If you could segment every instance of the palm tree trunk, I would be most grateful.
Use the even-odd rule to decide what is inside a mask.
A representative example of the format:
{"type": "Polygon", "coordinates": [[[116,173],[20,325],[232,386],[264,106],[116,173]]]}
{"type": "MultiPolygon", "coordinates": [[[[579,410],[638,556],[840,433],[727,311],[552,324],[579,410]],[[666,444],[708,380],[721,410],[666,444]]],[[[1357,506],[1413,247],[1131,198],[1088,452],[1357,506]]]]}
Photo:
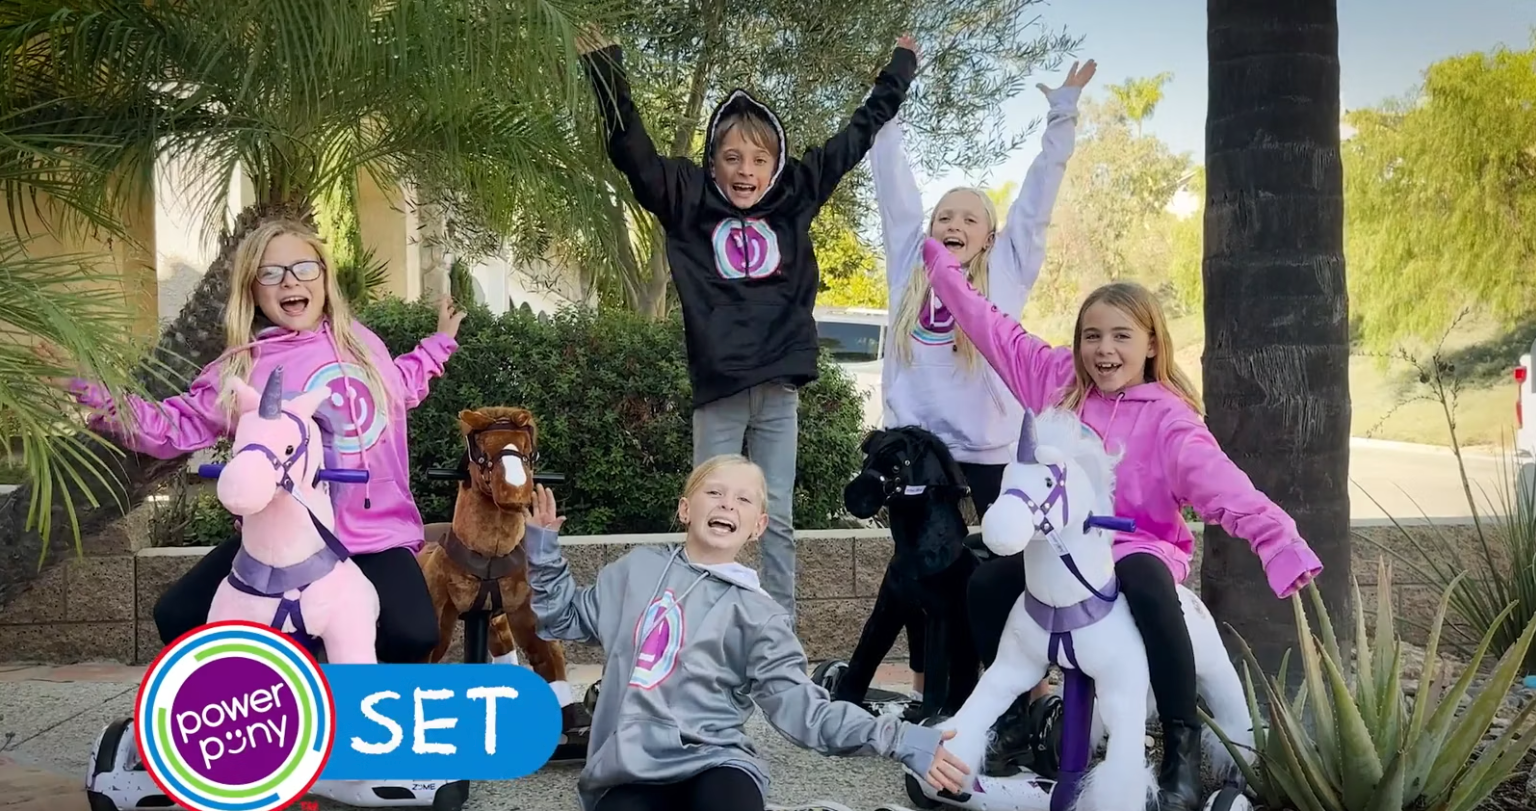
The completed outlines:
{"type": "MultiPolygon", "coordinates": [[[[1341,620],[1350,608],[1351,562],[1348,479],[1350,422],[1348,305],[1345,282],[1337,13],[1335,0],[1208,0],[1209,88],[1206,140],[1207,199],[1204,220],[1204,394],[1210,428],[1220,444],[1261,490],[1287,511],[1326,567],[1317,584],[1342,645],[1349,645],[1353,624],[1341,620]]],[[[1283,652],[1297,645],[1292,606],[1273,597],[1259,561],[1246,543],[1207,523],[1201,574],[1201,594],[1225,632],[1227,623],[1244,638],[1268,673],[1276,673],[1283,652]]]]}
{"type": "MultiPolygon", "coordinates": [[[[308,201],[258,204],[249,205],[221,235],[218,253],[175,321],[164,330],[153,352],[160,366],[158,374],[151,374],[146,363],[137,376],[155,399],[163,399],[183,391],[201,368],[214,360],[225,348],[223,319],[235,249],[248,232],[265,220],[282,215],[310,222],[314,216],[308,201]]],[[[24,486],[0,499],[0,606],[5,604],[46,568],[73,550],[71,523],[62,498],[55,493],[51,539],[46,547],[36,531],[26,530],[31,494],[31,486],[24,486]]],[[[137,507],[169,477],[185,469],[189,456],[164,460],[129,452],[122,456],[110,448],[92,448],[111,473],[105,477],[127,487],[116,492],[87,477],[91,497],[79,492],[71,493],[83,540],[86,544],[109,523],[137,507]],[[99,506],[90,506],[93,497],[99,506]]]]}

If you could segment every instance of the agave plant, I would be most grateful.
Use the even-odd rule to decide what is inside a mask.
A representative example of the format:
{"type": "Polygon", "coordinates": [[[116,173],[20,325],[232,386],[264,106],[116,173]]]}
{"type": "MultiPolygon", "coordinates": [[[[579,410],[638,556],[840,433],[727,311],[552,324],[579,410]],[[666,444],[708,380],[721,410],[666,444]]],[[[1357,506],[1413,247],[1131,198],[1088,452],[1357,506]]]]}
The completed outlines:
{"type": "Polygon", "coordinates": [[[1299,595],[1293,596],[1304,678],[1292,700],[1285,699],[1289,651],[1278,675],[1260,680],[1268,701],[1267,715],[1260,710],[1252,673],[1262,671],[1245,641],[1240,643],[1257,756],[1253,764],[1211,719],[1206,720],[1236,760],[1260,802],[1269,808],[1299,811],[1397,811],[1408,807],[1428,811],[1472,811],[1511,775],[1536,742],[1536,734],[1517,735],[1536,714],[1536,702],[1528,704],[1496,740],[1480,746],[1513,682],[1521,675],[1520,665],[1536,631],[1536,618],[1526,624],[1524,632],[1500,658],[1478,694],[1461,707],[1490,645],[1493,631],[1487,632],[1460,676],[1452,684],[1437,655],[1442,626],[1455,583],[1444,591],[1429,634],[1419,688],[1410,701],[1402,689],[1403,644],[1394,630],[1390,565],[1380,560],[1374,638],[1370,638],[1358,583],[1354,584],[1355,647],[1352,668],[1343,655],[1318,591],[1310,584],[1306,590],[1318,620],[1321,642],[1314,637],[1299,595]]]}

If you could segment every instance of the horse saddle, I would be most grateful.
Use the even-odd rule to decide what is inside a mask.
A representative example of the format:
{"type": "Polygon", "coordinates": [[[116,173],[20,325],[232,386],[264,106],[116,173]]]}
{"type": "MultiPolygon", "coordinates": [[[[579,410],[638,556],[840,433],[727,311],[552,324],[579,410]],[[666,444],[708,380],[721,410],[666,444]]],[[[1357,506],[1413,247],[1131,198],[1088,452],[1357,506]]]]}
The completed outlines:
{"type": "Polygon", "coordinates": [[[498,584],[500,579],[526,570],[526,552],[520,544],[505,555],[489,556],[472,549],[450,528],[442,541],[444,552],[462,571],[480,581],[480,588],[470,606],[464,613],[487,610],[493,615],[504,613],[501,591],[498,584]]]}

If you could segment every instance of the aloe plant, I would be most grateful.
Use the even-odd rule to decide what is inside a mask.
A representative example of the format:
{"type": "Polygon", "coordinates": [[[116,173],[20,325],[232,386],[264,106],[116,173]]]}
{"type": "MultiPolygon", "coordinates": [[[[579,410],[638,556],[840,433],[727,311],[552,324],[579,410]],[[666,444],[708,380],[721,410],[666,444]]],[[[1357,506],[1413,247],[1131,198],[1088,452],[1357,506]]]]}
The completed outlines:
{"type": "Polygon", "coordinates": [[[1263,673],[1246,642],[1240,639],[1245,684],[1255,736],[1254,753],[1243,753],[1210,717],[1205,719],[1240,766],[1259,803],[1275,811],[1398,811],[1409,808],[1431,811],[1472,811],[1509,777],[1536,743],[1536,733],[1517,737],[1536,712],[1536,702],[1529,703],[1497,739],[1477,751],[1511,685],[1523,674],[1520,666],[1536,632],[1536,617],[1499,659],[1481,692],[1460,708],[1492,642],[1494,630],[1487,631],[1461,675],[1451,685],[1437,655],[1442,626],[1456,581],[1444,590],[1430,630],[1419,687],[1412,699],[1405,696],[1401,684],[1403,645],[1393,625],[1391,566],[1380,560],[1373,640],[1369,635],[1358,583],[1354,583],[1355,652],[1350,662],[1341,653],[1330,618],[1314,585],[1305,589],[1317,618],[1321,640],[1315,639],[1299,594],[1292,596],[1304,679],[1293,699],[1285,699],[1289,650],[1277,676],[1259,680],[1268,701],[1267,712],[1260,710],[1253,672],[1263,673]]]}

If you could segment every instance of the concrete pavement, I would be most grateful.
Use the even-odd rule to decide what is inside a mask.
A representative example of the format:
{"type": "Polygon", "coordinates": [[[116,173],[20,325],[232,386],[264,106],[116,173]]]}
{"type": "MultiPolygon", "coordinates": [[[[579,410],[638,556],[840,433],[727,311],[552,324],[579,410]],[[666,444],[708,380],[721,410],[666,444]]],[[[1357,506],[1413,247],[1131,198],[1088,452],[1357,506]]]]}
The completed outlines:
{"type": "MultiPolygon", "coordinates": [[[[7,811],[86,811],[84,784],[90,750],[97,735],[113,719],[131,716],[143,667],[112,665],[29,666],[0,664],[0,809],[7,811]]],[[[769,727],[758,711],[749,722],[749,731],[770,763],[770,803],[791,807],[817,800],[831,800],[859,811],[867,811],[883,803],[909,804],[903,788],[903,774],[898,763],[872,758],[829,758],[797,747],[769,727]]],[[[515,781],[473,784],[465,811],[580,811],[574,788],[581,764],[549,766],[534,775],[515,781]]],[[[877,675],[876,686],[906,692],[910,687],[904,667],[887,665],[877,675]]],[[[596,665],[576,666],[570,675],[577,696],[600,674],[596,665]]],[[[317,806],[323,811],[338,811],[347,807],[321,799],[317,806]]]]}
{"type": "MultiPolygon", "coordinates": [[[[1448,448],[1361,439],[1352,439],[1350,454],[1351,519],[1382,519],[1388,516],[1399,520],[1416,521],[1426,516],[1433,519],[1464,517],[1471,515],[1455,457],[1448,448]]],[[[1481,449],[1462,453],[1479,515],[1501,510],[1514,474],[1514,460],[1481,449]]]]}

